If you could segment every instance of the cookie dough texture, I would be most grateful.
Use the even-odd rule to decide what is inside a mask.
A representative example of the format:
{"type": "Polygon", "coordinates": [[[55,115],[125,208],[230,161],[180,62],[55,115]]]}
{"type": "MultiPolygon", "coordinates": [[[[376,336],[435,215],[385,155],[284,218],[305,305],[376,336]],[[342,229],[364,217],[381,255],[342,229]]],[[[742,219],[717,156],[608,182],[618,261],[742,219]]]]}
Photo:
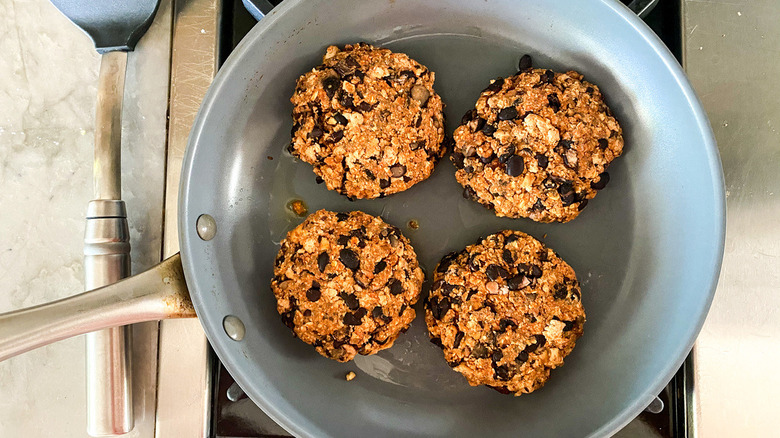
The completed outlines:
{"type": "Polygon", "coordinates": [[[391,346],[396,338],[407,329],[415,316],[412,306],[419,298],[423,276],[414,251],[408,240],[400,233],[399,229],[363,212],[339,213],[321,210],[312,214],[300,225],[287,234],[276,257],[271,287],[277,300],[277,309],[284,323],[303,341],[314,346],[323,356],[342,362],[352,360],[356,354],[368,355],[391,346]]]}
{"type": "Polygon", "coordinates": [[[554,252],[532,237],[518,231],[503,231],[492,235],[460,252],[448,254],[435,269],[433,286],[425,305],[425,317],[431,340],[442,348],[447,362],[455,370],[463,374],[472,386],[487,385],[503,393],[529,393],[543,386],[553,369],[561,366],[583,332],[585,318],[579,286],[573,269],[554,252]]]}
{"type": "Polygon", "coordinates": [[[333,45],[327,48],[322,64],[299,78],[291,101],[294,106],[291,151],[293,155],[314,166],[315,173],[323,179],[328,188],[352,198],[375,198],[403,191],[430,176],[436,163],[445,153],[443,103],[434,90],[434,72],[403,54],[361,43],[345,46],[342,50],[333,45]]]}
{"type": "Polygon", "coordinates": [[[621,155],[624,143],[621,128],[604,102],[598,87],[583,80],[583,76],[577,72],[557,73],[550,70],[528,68],[512,77],[495,79],[481,94],[474,109],[467,113],[454,133],[455,146],[452,160],[457,167],[456,179],[464,188],[464,196],[495,210],[495,215],[515,218],[527,217],[540,222],[566,222],[574,218],[609,180],[606,170],[612,160],[621,155]]]}

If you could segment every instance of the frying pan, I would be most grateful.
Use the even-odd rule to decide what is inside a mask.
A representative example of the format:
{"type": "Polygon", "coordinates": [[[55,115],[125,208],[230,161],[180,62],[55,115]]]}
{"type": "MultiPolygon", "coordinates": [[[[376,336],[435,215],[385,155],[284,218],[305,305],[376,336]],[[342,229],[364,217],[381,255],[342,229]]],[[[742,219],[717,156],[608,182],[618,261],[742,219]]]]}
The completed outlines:
{"type": "MultiPolygon", "coordinates": [[[[229,57],[208,92],[194,124],[184,162],[179,207],[181,261],[193,304],[214,350],[245,392],[272,418],[296,436],[604,436],[616,432],[648,404],[672,376],[692,346],[713,297],[724,245],[724,188],[719,159],[706,116],[678,64],[656,36],[631,11],[615,1],[403,0],[288,0],[262,19],[229,57]],[[462,197],[450,163],[440,162],[431,178],[402,193],[379,200],[350,201],[316,183],[310,167],[284,153],[291,127],[289,98],[297,77],[318,63],[326,45],[366,41],[406,53],[436,72],[436,88],[445,102],[448,120],[457,122],[492,77],[514,74],[519,55],[531,53],[536,65],[558,70],[576,69],[599,86],[624,130],[626,150],[610,168],[611,182],[576,220],[566,224],[540,224],[527,220],[502,219],[462,197]],[[288,214],[285,205],[291,199],[302,199],[310,209],[364,210],[404,229],[428,272],[444,254],[501,229],[519,229],[545,241],[575,268],[582,285],[582,298],[588,317],[583,338],[542,390],[519,397],[504,396],[486,388],[471,387],[445,364],[440,350],[429,342],[420,316],[392,348],[344,365],[326,359],[294,337],[281,322],[268,286],[278,243],[301,219],[288,214]],[[347,383],[344,373],[356,370],[358,378],[347,383]],[[404,226],[413,218],[420,223],[416,231],[404,226]]],[[[47,342],[102,327],[164,317],[190,315],[178,257],[138,277],[47,306],[0,316],[0,358],[47,342]]]]}

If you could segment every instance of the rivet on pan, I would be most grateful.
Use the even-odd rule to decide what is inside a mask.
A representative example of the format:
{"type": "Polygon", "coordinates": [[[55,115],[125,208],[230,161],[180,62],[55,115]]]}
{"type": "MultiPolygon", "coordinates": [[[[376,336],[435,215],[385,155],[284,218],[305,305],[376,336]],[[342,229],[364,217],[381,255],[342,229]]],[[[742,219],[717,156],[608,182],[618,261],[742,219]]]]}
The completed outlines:
{"type": "Polygon", "coordinates": [[[223,326],[227,335],[232,339],[236,341],[240,341],[244,338],[246,331],[245,327],[242,321],[238,317],[231,315],[229,315],[224,318],[223,322],[223,326]]]}
{"type": "Polygon", "coordinates": [[[215,219],[211,216],[207,214],[203,214],[198,217],[196,224],[197,232],[200,238],[205,241],[209,241],[215,237],[217,231],[217,227],[215,219]]]}
{"type": "Polygon", "coordinates": [[[229,401],[235,402],[239,400],[245,396],[245,393],[241,387],[235,382],[227,389],[226,394],[229,401]]]}

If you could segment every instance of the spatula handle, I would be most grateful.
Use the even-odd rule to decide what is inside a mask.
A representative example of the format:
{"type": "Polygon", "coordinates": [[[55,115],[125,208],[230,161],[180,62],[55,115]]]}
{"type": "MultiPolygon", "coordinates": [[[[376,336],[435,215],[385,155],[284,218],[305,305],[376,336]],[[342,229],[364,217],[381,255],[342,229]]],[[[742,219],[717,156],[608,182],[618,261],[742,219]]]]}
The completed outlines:
{"type": "MultiPolygon", "coordinates": [[[[125,79],[128,53],[121,50],[102,54],[100,69],[96,109],[96,122],[94,152],[93,181],[95,201],[90,202],[85,236],[84,257],[85,281],[86,291],[116,282],[130,275],[130,248],[128,227],[124,204],[121,200],[121,120],[125,79]]],[[[133,429],[134,422],[131,375],[132,327],[114,327],[86,334],[87,433],[92,436],[110,436],[126,434],[133,429]]]]}

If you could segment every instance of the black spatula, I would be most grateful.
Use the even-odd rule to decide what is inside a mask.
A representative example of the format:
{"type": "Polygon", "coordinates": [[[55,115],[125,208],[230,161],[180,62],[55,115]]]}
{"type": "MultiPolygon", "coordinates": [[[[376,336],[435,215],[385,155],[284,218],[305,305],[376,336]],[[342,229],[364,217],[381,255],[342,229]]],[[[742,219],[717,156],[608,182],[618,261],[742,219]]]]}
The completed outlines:
{"type": "MultiPolygon", "coordinates": [[[[95,200],[91,201],[88,207],[84,252],[85,288],[89,290],[115,282],[130,275],[130,247],[125,205],[121,198],[121,117],[127,55],[150,26],[160,0],[52,0],[53,4],[92,39],[98,52],[102,54],[96,110],[95,153],[93,182],[95,200]]],[[[86,334],[87,396],[87,432],[93,436],[121,435],[131,431],[134,423],[132,394],[130,353],[132,344],[131,331],[124,326],[86,334]]]]}

